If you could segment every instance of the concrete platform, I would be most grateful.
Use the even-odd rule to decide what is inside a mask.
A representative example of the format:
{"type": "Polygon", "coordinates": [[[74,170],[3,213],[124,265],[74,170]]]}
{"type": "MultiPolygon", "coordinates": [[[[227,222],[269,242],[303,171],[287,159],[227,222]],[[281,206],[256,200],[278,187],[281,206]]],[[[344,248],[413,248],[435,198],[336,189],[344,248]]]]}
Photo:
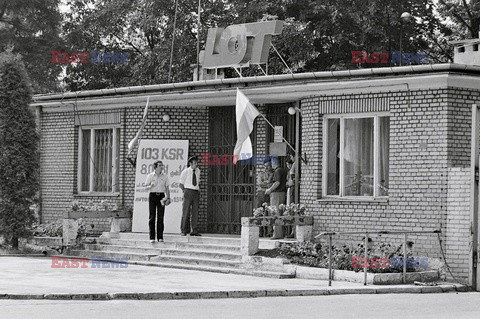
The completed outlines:
{"type": "Polygon", "coordinates": [[[52,268],[52,259],[48,257],[10,257],[2,256],[0,260],[0,299],[47,299],[70,300],[153,299],[188,299],[211,298],[242,298],[276,296],[296,296],[393,293],[435,293],[469,291],[465,286],[447,283],[437,286],[414,286],[410,285],[394,286],[366,286],[357,283],[333,282],[332,287],[327,286],[329,281],[297,279],[276,279],[177,269],[129,265],[125,268],[93,268],[91,261],[85,263],[85,268],[52,268]]]}

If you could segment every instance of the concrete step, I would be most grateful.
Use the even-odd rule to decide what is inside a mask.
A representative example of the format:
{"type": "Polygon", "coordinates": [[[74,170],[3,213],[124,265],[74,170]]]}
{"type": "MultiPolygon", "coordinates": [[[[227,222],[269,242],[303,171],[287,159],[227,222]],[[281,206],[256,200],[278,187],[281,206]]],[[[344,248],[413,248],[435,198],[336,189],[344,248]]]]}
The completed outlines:
{"type": "Polygon", "coordinates": [[[216,259],[198,258],[185,256],[163,255],[144,253],[140,253],[129,251],[110,251],[88,250],[74,251],[76,250],[70,252],[72,255],[91,258],[92,256],[97,257],[118,258],[122,258],[126,257],[130,260],[135,261],[149,261],[166,263],[171,264],[179,264],[198,265],[226,268],[239,268],[241,262],[237,261],[216,259]]]}
{"type": "Polygon", "coordinates": [[[97,259],[102,257],[111,258],[128,258],[129,261],[149,261],[151,257],[158,256],[155,254],[148,254],[132,252],[115,252],[92,250],[69,250],[63,253],[69,256],[74,256],[83,257],[91,259],[94,257],[97,259]]]}
{"type": "MultiPolygon", "coordinates": [[[[240,237],[235,235],[204,234],[201,236],[182,236],[179,234],[164,234],[164,238],[165,242],[175,242],[178,244],[184,243],[193,244],[218,245],[236,247],[240,247],[241,243],[240,237]]],[[[149,242],[149,237],[148,233],[118,233],[117,238],[110,238],[110,232],[104,232],[102,236],[97,240],[100,241],[108,239],[113,241],[114,240],[141,242],[145,241],[149,242]]],[[[270,238],[260,238],[259,243],[259,249],[273,249],[279,246],[279,242],[285,242],[294,241],[294,239],[271,240],[270,238]]]]}
{"type": "Polygon", "coordinates": [[[294,274],[276,272],[266,271],[253,271],[244,269],[228,268],[206,266],[198,265],[194,266],[186,264],[174,264],[163,262],[157,262],[133,261],[132,264],[148,266],[160,267],[181,269],[203,271],[222,273],[229,274],[245,275],[261,277],[281,279],[295,278],[294,274]]]}
{"type": "MultiPolygon", "coordinates": [[[[227,245],[202,244],[183,242],[170,242],[168,238],[162,245],[169,248],[176,249],[183,249],[205,251],[225,252],[232,253],[240,253],[240,245],[231,246],[227,245]]],[[[97,241],[98,244],[126,246],[138,248],[151,248],[153,244],[148,240],[141,240],[119,239],[103,238],[99,238],[97,241]]]]}
{"type": "MultiPolygon", "coordinates": [[[[170,242],[177,242],[204,244],[217,244],[235,246],[240,246],[241,241],[239,236],[231,237],[221,237],[217,235],[213,234],[202,234],[202,236],[182,236],[179,234],[164,234],[165,241],[170,242]]],[[[148,240],[150,236],[146,233],[119,233],[117,239],[142,240],[148,240]]],[[[109,237],[109,232],[104,233],[104,237],[109,237]]]]}
{"type": "Polygon", "coordinates": [[[203,259],[217,259],[228,260],[241,261],[241,255],[238,253],[233,253],[213,251],[206,251],[186,249],[177,249],[164,243],[149,243],[151,247],[135,247],[119,245],[91,244],[84,244],[85,250],[100,251],[113,251],[118,252],[131,251],[136,253],[152,255],[168,255],[189,257],[193,257],[203,259]]]}
{"type": "Polygon", "coordinates": [[[217,266],[198,264],[178,263],[171,260],[147,260],[155,257],[147,254],[143,255],[134,253],[122,253],[121,255],[115,252],[88,251],[86,250],[73,250],[68,252],[68,256],[63,257],[83,257],[90,258],[95,257],[96,259],[107,258],[121,258],[125,257],[129,258],[128,264],[168,268],[214,272],[228,274],[245,275],[281,279],[295,278],[295,274],[269,271],[255,271],[239,268],[237,262],[234,267],[229,267],[217,266]]]}

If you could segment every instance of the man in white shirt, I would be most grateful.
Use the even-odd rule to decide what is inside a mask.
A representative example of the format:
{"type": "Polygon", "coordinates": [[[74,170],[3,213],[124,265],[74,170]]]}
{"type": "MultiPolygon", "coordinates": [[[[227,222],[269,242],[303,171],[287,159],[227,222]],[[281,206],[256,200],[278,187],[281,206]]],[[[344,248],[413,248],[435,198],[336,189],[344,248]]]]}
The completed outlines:
{"type": "Polygon", "coordinates": [[[189,158],[188,163],[187,162],[188,167],[181,172],[179,186],[184,193],[182,214],[181,229],[182,236],[186,236],[188,233],[191,236],[202,236],[198,231],[197,225],[198,219],[199,195],[200,171],[198,167],[198,160],[196,156],[189,158]]]}
{"type": "Polygon", "coordinates": [[[163,242],[164,223],[165,201],[170,199],[169,184],[169,180],[167,175],[163,173],[164,165],[162,161],[156,161],[153,165],[154,171],[147,176],[145,184],[146,188],[149,189],[149,226],[150,240],[153,244],[155,241],[155,224],[157,227],[157,238],[158,242],[163,242]]]}

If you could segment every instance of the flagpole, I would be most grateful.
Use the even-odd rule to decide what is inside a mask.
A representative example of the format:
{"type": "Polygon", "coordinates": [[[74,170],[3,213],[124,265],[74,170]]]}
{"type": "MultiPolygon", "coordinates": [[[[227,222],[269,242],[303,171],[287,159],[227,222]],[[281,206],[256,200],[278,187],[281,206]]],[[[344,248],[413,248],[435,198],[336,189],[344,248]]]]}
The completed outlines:
{"type": "Polygon", "coordinates": [[[200,56],[199,58],[200,50],[200,32],[201,26],[200,28],[201,20],[200,16],[201,12],[201,0],[198,0],[198,8],[197,27],[197,41],[196,45],[197,45],[196,49],[197,57],[197,81],[200,81],[200,56]]]}
{"type": "MultiPolygon", "coordinates": [[[[142,122],[139,130],[135,136],[129,143],[127,147],[128,151],[127,155],[130,155],[134,148],[139,142],[141,139],[146,122],[147,118],[148,111],[149,101],[150,96],[147,96],[147,100],[145,108],[143,113],[142,122]]],[[[137,151],[138,153],[138,148],[137,151]]]]}
{"type": "MultiPolygon", "coordinates": [[[[237,88],[237,106],[235,107],[238,107],[238,96],[240,92],[244,98],[247,102],[249,104],[254,108],[257,114],[261,115],[266,122],[275,130],[275,128],[272,124],[266,117],[265,115],[264,115],[256,109],[254,105],[252,104],[251,103],[244,93],[243,94],[239,88],[237,88]]],[[[287,144],[294,153],[298,156],[298,153],[284,137],[282,135],[282,140],[287,144]]],[[[300,154],[300,159],[306,163],[306,160],[301,157],[301,155],[300,154]]],[[[255,117],[257,116],[259,115],[255,115],[255,117]]]]}
{"type": "MultiPolygon", "coordinates": [[[[297,152],[283,136],[282,137],[283,140],[296,154],[297,152]]],[[[274,129],[276,128],[268,121],[268,119],[260,112],[259,112],[260,114],[270,126],[274,129]]]]}

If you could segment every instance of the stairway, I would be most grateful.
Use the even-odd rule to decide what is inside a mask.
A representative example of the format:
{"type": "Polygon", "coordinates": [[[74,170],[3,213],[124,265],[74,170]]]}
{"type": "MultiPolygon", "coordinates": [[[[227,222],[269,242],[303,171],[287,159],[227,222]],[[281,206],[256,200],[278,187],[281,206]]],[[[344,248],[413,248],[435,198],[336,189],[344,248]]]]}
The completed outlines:
{"type": "MultiPolygon", "coordinates": [[[[240,237],[229,237],[213,234],[205,234],[201,237],[189,236],[182,236],[174,234],[165,234],[163,243],[150,243],[147,233],[121,233],[115,238],[110,237],[110,233],[106,232],[99,238],[84,244],[84,250],[68,250],[67,255],[90,258],[94,257],[109,258],[128,258],[130,264],[205,271],[233,274],[248,275],[281,279],[294,277],[296,275],[282,272],[246,269],[242,265],[242,257],[240,251],[240,237]]],[[[260,249],[271,249],[275,247],[275,242],[268,239],[260,239],[260,249]]]]}

